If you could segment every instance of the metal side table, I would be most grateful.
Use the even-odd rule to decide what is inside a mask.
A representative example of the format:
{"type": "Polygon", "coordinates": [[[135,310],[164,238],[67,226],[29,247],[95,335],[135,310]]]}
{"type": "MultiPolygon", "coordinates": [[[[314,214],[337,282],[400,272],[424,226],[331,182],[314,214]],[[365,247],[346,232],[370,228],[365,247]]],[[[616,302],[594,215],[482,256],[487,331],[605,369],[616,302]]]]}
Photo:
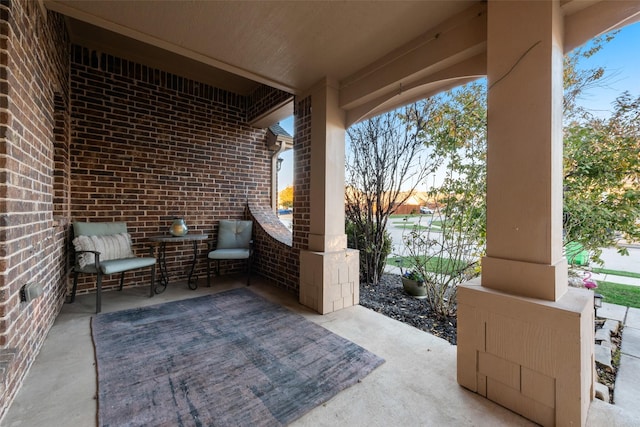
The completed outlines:
{"type": "Polygon", "coordinates": [[[158,294],[164,292],[169,283],[168,272],[166,264],[166,247],[167,243],[189,242],[193,242],[193,257],[188,279],[188,287],[193,290],[197,289],[197,274],[194,278],[194,274],[197,258],[198,242],[208,239],[208,234],[189,234],[177,237],[168,235],[150,237],[149,240],[153,242],[160,242],[159,261],[160,278],[155,288],[155,293],[158,294]]]}

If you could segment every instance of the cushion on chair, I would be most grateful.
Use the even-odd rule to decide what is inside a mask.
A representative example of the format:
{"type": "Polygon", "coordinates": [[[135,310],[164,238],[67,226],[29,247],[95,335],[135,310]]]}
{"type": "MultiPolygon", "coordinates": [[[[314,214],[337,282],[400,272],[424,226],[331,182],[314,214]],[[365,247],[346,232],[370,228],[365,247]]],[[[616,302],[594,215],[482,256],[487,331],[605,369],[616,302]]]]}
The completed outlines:
{"type": "Polygon", "coordinates": [[[74,236],[97,236],[110,235],[128,232],[126,222],[73,222],[74,236]]]}
{"type": "MultiPolygon", "coordinates": [[[[131,249],[131,236],[127,233],[117,233],[119,234],[96,236],[90,236],[80,235],[73,240],[73,243],[76,251],[96,251],[100,253],[100,260],[104,261],[125,258],[131,258],[135,257],[131,249]]],[[[93,253],[82,253],[77,258],[77,262],[80,268],[82,268],[95,263],[95,257],[93,253]]]]}
{"type": "Polygon", "coordinates": [[[252,233],[252,221],[234,220],[221,220],[219,223],[218,237],[216,249],[236,249],[240,248],[249,250],[252,233]]]}
{"type": "Polygon", "coordinates": [[[208,253],[208,259],[245,259],[249,258],[250,254],[250,249],[217,249],[208,253]]]}
{"type": "Polygon", "coordinates": [[[112,274],[135,269],[140,268],[152,266],[156,263],[156,259],[152,257],[132,257],[134,258],[119,259],[109,260],[104,262],[100,262],[100,266],[103,274],[112,274]]]}

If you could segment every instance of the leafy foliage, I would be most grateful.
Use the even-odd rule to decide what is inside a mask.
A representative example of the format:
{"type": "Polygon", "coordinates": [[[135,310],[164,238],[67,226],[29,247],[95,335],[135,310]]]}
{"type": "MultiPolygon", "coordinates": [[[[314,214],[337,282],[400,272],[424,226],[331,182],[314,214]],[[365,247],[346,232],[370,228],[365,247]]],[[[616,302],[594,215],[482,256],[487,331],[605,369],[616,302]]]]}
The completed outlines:
{"type": "Polygon", "coordinates": [[[279,206],[289,209],[293,207],[294,190],[292,186],[288,186],[281,190],[278,195],[279,201],[279,206]]]}
{"type": "Polygon", "coordinates": [[[389,216],[408,199],[415,188],[435,166],[424,155],[425,148],[419,136],[423,126],[424,116],[417,116],[411,107],[407,107],[405,115],[409,116],[408,120],[401,121],[396,111],[378,116],[353,126],[347,130],[350,148],[346,160],[346,215],[349,247],[360,250],[361,278],[371,284],[377,284],[383,272],[386,257],[389,253],[387,246],[388,235],[386,229],[389,216]],[[403,186],[407,183],[414,183],[408,191],[403,191],[403,186]]]}
{"type": "MultiPolygon", "coordinates": [[[[564,219],[565,239],[567,243],[578,242],[588,250],[592,252],[597,260],[602,248],[616,245],[622,237],[633,242],[640,238],[640,127],[640,97],[634,99],[626,91],[616,99],[612,116],[604,119],[591,116],[571,123],[565,127],[564,190],[565,190],[564,219]]],[[[626,249],[620,246],[619,250],[624,253],[626,249]]]]}
{"type": "Polygon", "coordinates": [[[418,104],[418,108],[426,108],[432,112],[430,121],[422,128],[424,141],[431,149],[431,158],[445,169],[445,178],[440,186],[433,188],[430,195],[440,207],[429,221],[429,226],[426,231],[419,220],[409,232],[402,235],[411,266],[424,278],[427,289],[427,302],[432,310],[442,316],[455,315],[457,306],[457,285],[479,274],[479,261],[484,251],[484,238],[486,231],[485,199],[486,163],[486,92],[483,84],[472,83],[418,104]]]}

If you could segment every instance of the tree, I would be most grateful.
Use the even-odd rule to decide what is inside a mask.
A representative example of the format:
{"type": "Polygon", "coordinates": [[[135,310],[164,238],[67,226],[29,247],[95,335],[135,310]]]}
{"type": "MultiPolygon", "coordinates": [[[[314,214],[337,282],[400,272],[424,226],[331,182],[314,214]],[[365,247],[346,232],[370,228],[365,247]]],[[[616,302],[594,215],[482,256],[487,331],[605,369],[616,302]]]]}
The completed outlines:
{"type": "Polygon", "coordinates": [[[293,204],[294,193],[293,186],[288,186],[281,190],[278,195],[279,201],[279,206],[283,208],[290,209],[292,208],[293,204]]]}
{"type": "MultiPolygon", "coordinates": [[[[640,236],[640,99],[625,93],[616,100],[613,114],[607,119],[598,119],[578,105],[578,100],[586,89],[599,85],[605,77],[605,68],[580,69],[580,59],[594,55],[614,35],[610,34],[596,40],[588,47],[576,50],[565,57],[564,81],[565,151],[564,155],[565,185],[564,219],[565,244],[576,243],[598,256],[600,248],[614,246],[622,238],[637,240],[640,236]]],[[[429,102],[429,120],[424,120],[425,143],[433,148],[433,155],[447,160],[447,177],[441,187],[433,189],[440,195],[449,195],[439,201],[444,206],[443,227],[437,239],[432,237],[432,229],[426,233],[416,228],[409,233],[405,240],[413,268],[417,270],[431,287],[430,306],[440,314],[451,314],[455,308],[455,290],[459,282],[450,278],[463,280],[474,274],[473,267],[474,257],[479,257],[484,247],[485,188],[486,116],[486,86],[473,83],[440,95],[429,102]]]]}
{"type": "Polygon", "coordinates": [[[415,107],[406,107],[403,114],[406,120],[400,120],[399,112],[392,112],[381,115],[352,126],[347,131],[349,146],[346,161],[346,228],[350,247],[360,250],[360,268],[361,278],[373,285],[378,283],[390,250],[390,239],[386,231],[389,216],[408,199],[415,189],[435,167],[435,163],[427,161],[421,135],[423,128],[424,115],[428,115],[427,109],[423,109],[423,115],[416,114],[415,107]],[[410,188],[405,188],[408,182],[410,188]]]}
{"type": "Polygon", "coordinates": [[[615,100],[612,114],[606,118],[599,118],[578,105],[577,101],[588,88],[604,84],[608,78],[603,67],[580,69],[580,60],[592,56],[602,49],[604,44],[614,38],[616,31],[595,39],[589,46],[577,49],[565,56],[564,65],[564,220],[565,245],[576,245],[589,251],[596,262],[600,261],[601,248],[616,247],[621,254],[628,254],[626,248],[619,245],[621,238],[633,241],[639,238],[640,202],[640,97],[635,99],[626,91],[615,100]]]}
{"type": "Polygon", "coordinates": [[[617,98],[614,104],[614,113],[607,119],[586,116],[580,121],[574,121],[565,127],[564,136],[565,155],[564,160],[564,227],[566,244],[577,243],[592,254],[595,261],[599,261],[601,248],[616,246],[620,253],[628,254],[626,247],[618,245],[620,240],[637,241],[640,236],[640,96],[634,99],[629,93],[625,92],[617,98]]]}
{"type": "Polygon", "coordinates": [[[457,285],[479,275],[479,261],[484,252],[484,240],[486,225],[485,183],[486,179],[486,89],[484,84],[471,83],[438,96],[417,105],[426,106],[430,112],[430,119],[423,124],[424,143],[429,147],[432,159],[446,169],[442,184],[432,189],[431,196],[437,198],[437,203],[440,207],[426,228],[420,223],[403,236],[406,249],[409,255],[409,268],[423,278],[429,307],[437,314],[445,316],[455,315],[457,304],[457,285]],[[438,223],[437,228],[430,225],[438,223]]]}

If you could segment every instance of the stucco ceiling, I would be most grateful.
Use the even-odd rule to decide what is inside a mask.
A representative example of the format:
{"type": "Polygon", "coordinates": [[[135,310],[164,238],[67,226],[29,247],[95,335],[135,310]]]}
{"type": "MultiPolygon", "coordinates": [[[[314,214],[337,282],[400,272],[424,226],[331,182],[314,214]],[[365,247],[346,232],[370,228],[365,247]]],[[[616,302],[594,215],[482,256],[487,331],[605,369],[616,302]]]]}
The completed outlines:
{"type": "Polygon", "coordinates": [[[182,69],[191,77],[213,82],[240,93],[250,91],[257,81],[294,93],[304,91],[326,76],[340,81],[424,33],[449,17],[469,7],[478,0],[456,1],[346,1],[337,2],[317,1],[288,2],[268,1],[86,1],[44,0],[46,8],[68,15],[72,40],[87,46],[100,48],[125,57],[159,65],[172,72],[182,69]]]}
{"type": "MultiPolygon", "coordinates": [[[[339,88],[339,106],[345,110],[347,125],[480,77],[486,72],[487,8],[484,0],[362,1],[146,1],[123,0],[115,1],[39,0],[44,7],[66,15],[72,42],[246,95],[263,83],[300,96],[324,78],[339,88]]],[[[564,47],[567,51],[616,26],[640,19],[640,1],[560,0],[564,21],[564,47]]],[[[267,117],[261,125],[268,126],[274,117],[267,117]]]]}

